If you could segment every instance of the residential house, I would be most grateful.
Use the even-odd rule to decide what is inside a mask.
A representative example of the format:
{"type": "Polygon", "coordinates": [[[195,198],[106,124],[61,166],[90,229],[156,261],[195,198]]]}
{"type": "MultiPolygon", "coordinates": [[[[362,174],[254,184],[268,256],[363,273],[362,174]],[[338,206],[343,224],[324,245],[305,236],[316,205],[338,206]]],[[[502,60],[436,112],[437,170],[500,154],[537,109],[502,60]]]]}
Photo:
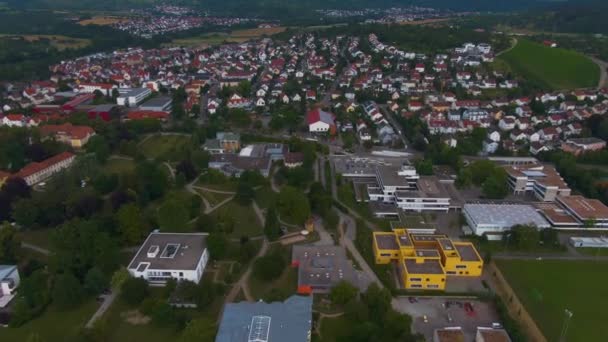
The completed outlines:
{"type": "Polygon", "coordinates": [[[326,133],[335,134],[336,132],[335,116],[331,113],[327,112],[317,108],[317,109],[312,110],[307,113],[307,123],[309,127],[309,132],[314,133],[326,133]]]}

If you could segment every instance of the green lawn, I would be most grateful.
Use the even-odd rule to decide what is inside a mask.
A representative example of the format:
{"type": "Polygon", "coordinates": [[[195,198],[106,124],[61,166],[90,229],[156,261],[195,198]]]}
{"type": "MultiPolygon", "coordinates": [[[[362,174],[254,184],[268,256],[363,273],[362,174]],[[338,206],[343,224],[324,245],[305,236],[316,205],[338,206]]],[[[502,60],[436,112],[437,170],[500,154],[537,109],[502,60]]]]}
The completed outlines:
{"type": "Polygon", "coordinates": [[[26,341],[31,334],[37,334],[45,341],[65,341],[71,336],[76,336],[81,327],[83,327],[97,309],[98,305],[94,300],[90,300],[73,310],[66,311],[57,309],[51,305],[41,316],[33,320],[18,328],[0,328],[0,341],[26,341]]]}
{"type": "Polygon", "coordinates": [[[255,199],[260,208],[265,209],[269,208],[275,205],[277,200],[278,194],[273,191],[271,187],[265,186],[256,190],[256,194],[255,199]]]}
{"type": "Polygon", "coordinates": [[[207,200],[212,207],[216,206],[217,205],[227,199],[233,196],[234,195],[222,194],[224,193],[211,192],[199,189],[195,189],[201,196],[207,200]]]}
{"type": "Polygon", "coordinates": [[[564,321],[564,310],[569,308],[573,313],[567,336],[567,341],[578,342],[602,342],[608,340],[608,325],[605,324],[606,310],[608,303],[608,289],[605,285],[608,281],[608,262],[570,261],[545,260],[541,261],[531,260],[498,260],[497,263],[506,278],[539,326],[548,341],[558,341],[561,328],[564,321]]]}
{"type": "Polygon", "coordinates": [[[109,159],[103,167],[104,171],[111,174],[121,174],[133,172],[135,169],[135,163],[133,160],[123,159],[109,159]]]}
{"type": "Polygon", "coordinates": [[[539,84],[552,89],[568,89],[586,87],[596,87],[599,80],[599,67],[589,59],[583,55],[574,51],[557,48],[552,48],[524,39],[520,39],[518,43],[514,48],[498,57],[501,60],[507,63],[511,70],[526,79],[538,82],[539,84]]]}
{"type": "Polygon", "coordinates": [[[323,318],[321,322],[321,329],[320,340],[324,342],[334,342],[345,336],[348,336],[352,331],[352,323],[342,316],[335,318],[323,318]]]}
{"type": "Polygon", "coordinates": [[[227,203],[215,211],[210,215],[214,216],[219,221],[226,222],[224,221],[232,220],[233,224],[233,230],[229,235],[229,237],[236,238],[243,236],[255,237],[263,234],[263,228],[255,212],[251,206],[241,206],[234,200],[227,203]]]}
{"type": "Polygon", "coordinates": [[[184,153],[179,153],[189,144],[191,139],[189,136],[177,135],[155,135],[142,142],[139,147],[142,152],[147,158],[169,160],[175,161],[184,153]]]}

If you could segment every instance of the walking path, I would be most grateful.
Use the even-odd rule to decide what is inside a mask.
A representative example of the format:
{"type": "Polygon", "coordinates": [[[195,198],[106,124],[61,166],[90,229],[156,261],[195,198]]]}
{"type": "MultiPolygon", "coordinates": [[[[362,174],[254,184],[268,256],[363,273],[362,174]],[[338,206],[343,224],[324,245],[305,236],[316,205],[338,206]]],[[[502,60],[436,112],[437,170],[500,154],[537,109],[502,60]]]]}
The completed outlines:
{"type": "Polygon", "coordinates": [[[47,256],[51,254],[50,250],[31,244],[30,243],[22,242],[21,245],[22,249],[23,248],[29,249],[42,254],[47,255],[47,256]]]}
{"type": "Polygon", "coordinates": [[[85,328],[92,328],[94,324],[98,319],[102,317],[104,313],[108,310],[118,295],[120,291],[119,289],[115,289],[117,290],[112,290],[112,292],[108,295],[103,295],[101,296],[105,299],[104,300],[100,306],[87,323],[85,328]]]}
{"type": "Polygon", "coordinates": [[[595,57],[589,56],[588,56],[591,60],[599,66],[600,70],[600,76],[598,84],[598,89],[600,89],[604,87],[608,87],[608,62],[606,62],[595,57]]]}

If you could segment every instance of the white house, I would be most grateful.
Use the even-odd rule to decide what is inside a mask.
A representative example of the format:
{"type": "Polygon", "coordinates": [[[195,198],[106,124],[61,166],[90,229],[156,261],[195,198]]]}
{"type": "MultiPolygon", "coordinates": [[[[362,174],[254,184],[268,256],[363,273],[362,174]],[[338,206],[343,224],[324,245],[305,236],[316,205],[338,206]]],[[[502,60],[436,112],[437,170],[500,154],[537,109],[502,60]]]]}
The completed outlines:
{"type": "Polygon", "coordinates": [[[20,283],[20,276],[16,265],[0,265],[0,308],[4,308],[16,295],[16,290],[20,283]]]}
{"type": "Polygon", "coordinates": [[[152,285],[164,286],[169,279],[174,279],[178,281],[188,280],[195,283],[199,283],[209,259],[210,258],[206,243],[207,234],[201,233],[163,233],[153,232],[146,239],[128,266],[128,271],[133,277],[142,278],[152,285]]]}
{"type": "Polygon", "coordinates": [[[309,126],[309,131],[317,133],[321,132],[335,132],[336,127],[335,122],[335,118],[332,113],[326,112],[320,109],[314,109],[316,110],[309,111],[307,115],[307,122],[309,126]]]}

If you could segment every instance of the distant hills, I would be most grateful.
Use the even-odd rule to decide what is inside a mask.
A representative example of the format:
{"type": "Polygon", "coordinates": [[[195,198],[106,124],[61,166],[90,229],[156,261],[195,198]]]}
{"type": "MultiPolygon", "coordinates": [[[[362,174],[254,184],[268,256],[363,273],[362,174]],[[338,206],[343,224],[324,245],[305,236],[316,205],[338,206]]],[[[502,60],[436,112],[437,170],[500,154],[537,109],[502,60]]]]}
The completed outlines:
{"type": "MultiPolygon", "coordinates": [[[[335,9],[385,7],[415,5],[439,8],[447,8],[462,11],[470,10],[491,11],[503,11],[518,10],[559,3],[564,3],[569,1],[551,0],[176,0],[172,1],[160,0],[4,0],[11,8],[41,8],[64,9],[120,9],[149,6],[153,4],[178,4],[203,7],[219,11],[224,11],[248,9],[257,12],[264,9],[287,8],[314,9],[335,9]]],[[[601,2],[604,0],[583,0],[583,2],[601,2]]],[[[581,3],[580,0],[573,1],[569,2],[581,3]]]]}

